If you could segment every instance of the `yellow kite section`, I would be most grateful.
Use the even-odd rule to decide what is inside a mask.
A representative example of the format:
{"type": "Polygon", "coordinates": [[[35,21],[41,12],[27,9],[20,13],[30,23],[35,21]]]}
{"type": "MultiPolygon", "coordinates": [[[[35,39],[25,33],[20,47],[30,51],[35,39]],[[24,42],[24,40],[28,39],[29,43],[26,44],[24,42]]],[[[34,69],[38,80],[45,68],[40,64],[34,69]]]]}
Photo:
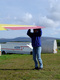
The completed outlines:
{"type": "Polygon", "coordinates": [[[35,27],[35,25],[21,25],[9,24],[0,24],[1,27],[35,27]]]}
{"type": "Polygon", "coordinates": [[[1,23],[0,25],[0,30],[6,30],[4,27],[3,28],[1,23]]]}

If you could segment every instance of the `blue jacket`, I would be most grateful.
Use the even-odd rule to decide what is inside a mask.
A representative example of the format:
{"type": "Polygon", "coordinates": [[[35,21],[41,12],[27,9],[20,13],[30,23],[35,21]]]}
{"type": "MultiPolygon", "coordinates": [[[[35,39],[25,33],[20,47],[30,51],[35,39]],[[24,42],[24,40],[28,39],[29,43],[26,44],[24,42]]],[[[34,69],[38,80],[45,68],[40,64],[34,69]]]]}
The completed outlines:
{"type": "Polygon", "coordinates": [[[38,47],[41,46],[41,40],[42,30],[40,29],[38,29],[38,32],[34,33],[31,32],[30,29],[27,31],[27,35],[31,38],[32,42],[32,46],[34,47],[38,47]]]}

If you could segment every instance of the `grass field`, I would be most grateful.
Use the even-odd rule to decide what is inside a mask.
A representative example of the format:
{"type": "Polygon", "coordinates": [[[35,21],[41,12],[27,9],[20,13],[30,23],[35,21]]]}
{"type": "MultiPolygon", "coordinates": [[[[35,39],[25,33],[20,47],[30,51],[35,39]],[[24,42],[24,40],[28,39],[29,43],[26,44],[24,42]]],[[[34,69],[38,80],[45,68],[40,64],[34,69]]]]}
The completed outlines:
{"type": "Polygon", "coordinates": [[[4,55],[0,56],[0,80],[60,80],[60,52],[59,50],[57,54],[42,54],[42,58],[44,66],[43,70],[33,70],[34,66],[34,64],[33,60],[32,55],[27,55],[13,54],[9,55],[8,53],[8,55],[4,55]]]}

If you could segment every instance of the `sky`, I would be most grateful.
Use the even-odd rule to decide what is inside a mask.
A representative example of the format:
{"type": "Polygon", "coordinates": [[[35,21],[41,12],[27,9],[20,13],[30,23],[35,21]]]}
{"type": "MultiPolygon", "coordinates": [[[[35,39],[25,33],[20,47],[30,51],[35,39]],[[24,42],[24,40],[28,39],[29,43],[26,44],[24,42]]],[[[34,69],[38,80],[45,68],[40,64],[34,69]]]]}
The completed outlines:
{"type": "MultiPolygon", "coordinates": [[[[11,24],[26,25],[34,25],[43,26],[46,28],[42,29],[43,34],[41,35],[44,37],[51,37],[60,38],[60,0],[0,0],[0,24],[11,24]]],[[[9,30],[7,31],[0,31],[0,38],[12,38],[21,37],[25,37],[23,36],[27,37],[27,30],[9,30]]]]}

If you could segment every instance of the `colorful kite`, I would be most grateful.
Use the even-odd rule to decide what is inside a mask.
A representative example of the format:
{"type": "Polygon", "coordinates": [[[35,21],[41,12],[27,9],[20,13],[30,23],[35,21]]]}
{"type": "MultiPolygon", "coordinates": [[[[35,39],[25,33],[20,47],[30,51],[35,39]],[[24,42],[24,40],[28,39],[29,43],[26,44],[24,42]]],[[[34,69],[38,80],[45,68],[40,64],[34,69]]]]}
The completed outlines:
{"type": "Polygon", "coordinates": [[[21,30],[30,29],[34,29],[45,28],[41,26],[29,25],[18,25],[6,24],[0,24],[0,30],[10,30],[8,29],[13,30],[21,30]]]}

